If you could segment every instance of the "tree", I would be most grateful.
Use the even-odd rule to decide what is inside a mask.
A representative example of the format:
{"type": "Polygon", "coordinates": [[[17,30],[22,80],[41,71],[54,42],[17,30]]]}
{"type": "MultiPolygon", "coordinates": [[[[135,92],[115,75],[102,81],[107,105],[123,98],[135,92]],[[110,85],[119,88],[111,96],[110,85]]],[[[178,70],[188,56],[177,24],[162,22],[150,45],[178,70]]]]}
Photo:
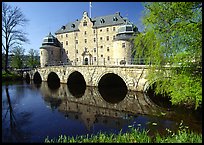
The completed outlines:
{"type": "Polygon", "coordinates": [[[28,66],[33,68],[39,65],[40,61],[39,63],[38,57],[39,55],[37,51],[33,49],[30,49],[28,53],[29,53],[28,56],[29,56],[27,62],[27,64],[28,66]]]}
{"type": "Polygon", "coordinates": [[[28,22],[28,21],[23,14],[20,9],[21,8],[16,7],[12,7],[9,5],[5,3],[2,3],[2,46],[5,51],[5,71],[8,72],[7,68],[8,66],[8,54],[11,49],[19,45],[22,45],[22,43],[27,42],[28,42],[28,39],[26,37],[26,33],[22,32],[24,31],[19,28],[22,27],[28,22]]]}
{"type": "Polygon", "coordinates": [[[145,12],[143,20],[145,27],[144,33],[141,33],[136,36],[134,41],[136,54],[135,55],[136,58],[143,54],[148,61],[145,63],[149,64],[151,61],[150,70],[148,74],[148,78],[151,82],[157,78],[160,83],[157,83],[155,90],[156,93],[167,94],[171,97],[172,104],[180,104],[193,105],[196,109],[202,102],[202,2],[153,2],[151,3],[145,3],[145,12]],[[168,70],[165,66],[168,66],[168,70]]]}
{"type": "Polygon", "coordinates": [[[25,50],[21,47],[16,47],[13,49],[13,53],[14,55],[11,61],[11,66],[14,68],[20,69],[23,68],[23,60],[24,52],[25,50]]]}
{"type": "Polygon", "coordinates": [[[5,55],[2,51],[2,69],[5,68],[5,55]]]}

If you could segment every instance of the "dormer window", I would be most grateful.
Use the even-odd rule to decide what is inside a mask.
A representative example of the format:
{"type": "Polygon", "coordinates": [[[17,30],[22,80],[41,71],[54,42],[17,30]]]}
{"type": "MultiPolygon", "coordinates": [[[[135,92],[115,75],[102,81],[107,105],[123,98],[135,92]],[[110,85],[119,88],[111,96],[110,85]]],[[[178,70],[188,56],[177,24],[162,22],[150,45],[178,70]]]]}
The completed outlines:
{"type": "Polygon", "coordinates": [[[117,21],[119,19],[117,17],[113,17],[113,21],[117,21]]]}
{"type": "Polygon", "coordinates": [[[75,24],[72,24],[71,27],[74,28],[75,28],[75,24]]]}
{"type": "Polygon", "coordinates": [[[83,26],[87,26],[87,22],[85,20],[83,23],[83,26]]]}
{"type": "Polygon", "coordinates": [[[101,23],[105,23],[105,21],[102,17],[100,21],[101,23]]]}
{"type": "Polygon", "coordinates": [[[65,26],[62,26],[61,29],[64,30],[65,30],[65,26]]]}

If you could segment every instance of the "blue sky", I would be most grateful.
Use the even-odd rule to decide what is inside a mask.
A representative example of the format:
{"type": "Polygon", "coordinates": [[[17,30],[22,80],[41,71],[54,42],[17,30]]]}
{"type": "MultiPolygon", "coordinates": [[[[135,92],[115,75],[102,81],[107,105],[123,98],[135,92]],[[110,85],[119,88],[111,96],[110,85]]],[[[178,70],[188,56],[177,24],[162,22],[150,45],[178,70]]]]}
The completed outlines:
{"type": "MultiPolygon", "coordinates": [[[[31,47],[39,52],[39,48],[41,45],[44,37],[50,32],[53,34],[63,25],[65,25],[69,22],[73,22],[77,19],[81,19],[84,11],[87,11],[89,14],[89,2],[6,2],[12,6],[16,6],[20,8],[27,19],[29,19],[29,22],[24,29],[27,34],[28,32],[28,38],[30,41],[30,43],[24,45],[25,52],[26,54],[31,47]]],[[[142,2],[92,2],[92,12],[91,17],[103,16],[116,13],[116,12],[120,12],[121,16],[126,17],[138,27],[139,31],[143,31],[143,26],[141,22],[141,17],[143,13],[144,8],[142,2]]]]}

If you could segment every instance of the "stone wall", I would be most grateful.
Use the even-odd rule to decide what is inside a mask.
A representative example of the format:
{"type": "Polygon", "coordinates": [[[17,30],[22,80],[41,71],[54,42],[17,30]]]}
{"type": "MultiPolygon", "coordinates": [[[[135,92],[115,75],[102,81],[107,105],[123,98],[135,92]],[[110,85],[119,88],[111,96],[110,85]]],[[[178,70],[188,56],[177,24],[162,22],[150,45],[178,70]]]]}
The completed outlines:
{"type": "Polygon", "coordinates": [[[146,76],[147,72],[147,67],[142,65],[136,66],[85,66],[81,65],[83,66],[54,66],[50,67],[38,68],[30,72],[30,77],[32,80],[34,75],[37,71],[39,73],[42,79],[42,81],[47,81],[48,76],[51,72],[55,72],[58,76],[60,78],[60,82],[63,83],[67,83],[70,74],[76,71],[77,71],[83,75],[85,81],[87,86],[98,86],[98,84],[101,78],[105,75],[109,73],[113,73],[117,75],[122,78],[126,85],[128,89],[128,90],[141,91],[143,91],[142,92],[146,90],[148,84],[146,76]]]}

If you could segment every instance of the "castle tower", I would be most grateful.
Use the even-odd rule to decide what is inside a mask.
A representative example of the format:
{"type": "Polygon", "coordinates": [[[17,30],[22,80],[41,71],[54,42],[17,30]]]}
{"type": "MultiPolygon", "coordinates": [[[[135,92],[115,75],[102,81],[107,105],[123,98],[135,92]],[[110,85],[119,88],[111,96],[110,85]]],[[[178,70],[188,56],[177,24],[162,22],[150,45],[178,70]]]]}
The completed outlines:
{"type": "Polygon", "coordinates": [[[134,32],[133,29],[133,25],[129,24],[126,23],[126,24],[119,27],[118,29],[118,33],[116,34],[116,38],[113,42],[113,60],[114,58],[117,65],[126,64],[131,64],[131,54],[133,46],[132,42],[131,41],[131,37],[132,37],[134,32]]]}
{"type": "Polygon", "coordinates": [[[40,63],[41,67],[43,67],[51,65],[58,65],[61,59],[60,53],[61,51],[60,43],[50,32],[49,35],[44,38],[43,41],[42,46],[40,48],[40,63]]]}

